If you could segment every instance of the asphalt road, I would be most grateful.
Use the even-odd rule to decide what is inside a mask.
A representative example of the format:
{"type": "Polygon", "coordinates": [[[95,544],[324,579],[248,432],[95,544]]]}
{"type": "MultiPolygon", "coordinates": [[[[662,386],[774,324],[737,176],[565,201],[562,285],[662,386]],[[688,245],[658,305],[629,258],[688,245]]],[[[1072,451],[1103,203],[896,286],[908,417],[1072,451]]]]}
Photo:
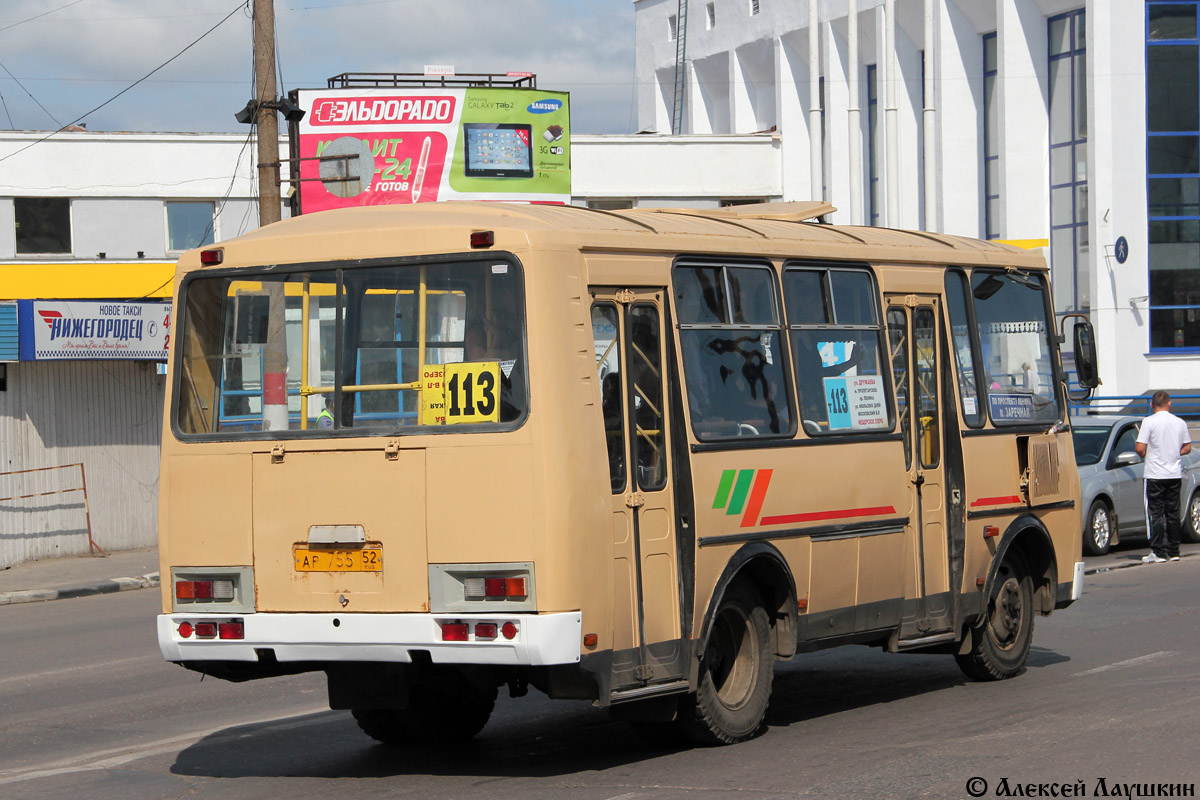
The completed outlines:
{"type": "Polygon", "coordinates": [[[1134,567],[1091,576],[1082,601],[1037,623],[1028,671],[1013,680],[988,684],[968,682],[948,656],[899,656],[855,646],[813,654],[777,664],[768,733],[750,743],[719,749],[657,749],[646,746],[604,712],[585,703],[548,700],[534,691],[522,699],[502,698],[491,721],[474,743],[449,749],[392,749],[360,734],[348,713],[327,711],[322,676],[309,675],[240,684],[205,679],[161,661],[153,634],[158,592],[142,591],[0,608],[0,798],[301,798],[314,797],[595,798],[967,798],[969,787],[991,798],[1006,787],[1014,795],[1081,781],[1088,798],[1127,784],[1200,784],[1200,681],[1200,556],[1177,563],[1134,567]]]}

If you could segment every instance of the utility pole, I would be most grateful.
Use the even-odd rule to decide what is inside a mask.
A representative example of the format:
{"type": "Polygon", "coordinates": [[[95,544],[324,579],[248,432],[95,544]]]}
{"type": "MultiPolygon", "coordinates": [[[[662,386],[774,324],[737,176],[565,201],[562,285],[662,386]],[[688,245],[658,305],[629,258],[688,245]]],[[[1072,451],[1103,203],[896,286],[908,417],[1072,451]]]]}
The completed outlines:
{"type": "MultiPolygon", "coordinates": [[[[281,221],[281,203],[279,177],[280,164],[275,72],[275,26],[273,0],[253,0],[253,47],[255,74],[259,207],[260,227],[281,221]]],[[[287,391],[287,354],[284,286],[280,280],[264,281],[269,299],[267,340],[263,353],[263,430],[287,430],[289,426],[287,391]]]]}

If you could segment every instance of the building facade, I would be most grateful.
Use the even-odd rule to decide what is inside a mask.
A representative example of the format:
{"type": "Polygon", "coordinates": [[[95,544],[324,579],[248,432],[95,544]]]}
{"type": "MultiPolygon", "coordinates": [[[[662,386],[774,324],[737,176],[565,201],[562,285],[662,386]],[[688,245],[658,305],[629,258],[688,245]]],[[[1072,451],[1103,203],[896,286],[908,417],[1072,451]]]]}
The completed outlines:
{"type": "Polygon", "coordinates": [[[1136,395],[1155,388],[1184,389],[1200,386],[1200,78],[1196,0],[636,0],[638,123],[641,130],[730,137],[769,130],[779,137],[780,192],[784,199],[826,199],[839,208],[834,222],[913,228],[1016,242],[1043,249],[1053,271],[1056,312],[1087,312],[1097,327],[1104,395],[1136,395]]]}
{"type": "Polygon", "coordinates": [[[242,233],[258,226],[251,148],[245,135],[112,134],[78,131],[58,133],[11,133],[0,136],[0,566],[43,558],[149,546],[155,541],[165,359],[175,258],[182,250],[242,233]]]}

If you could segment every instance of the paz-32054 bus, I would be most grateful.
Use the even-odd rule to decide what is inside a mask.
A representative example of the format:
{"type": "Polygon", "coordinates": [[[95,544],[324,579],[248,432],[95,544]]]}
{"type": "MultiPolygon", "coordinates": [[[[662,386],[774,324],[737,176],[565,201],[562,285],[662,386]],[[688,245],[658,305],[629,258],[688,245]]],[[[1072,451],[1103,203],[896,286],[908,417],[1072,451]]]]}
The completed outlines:
{"type": "MultiPolygon", "coordinates": [[[[349,709],[367,734],[386,742],[470,738],[486,724],[499,689],[588,699],[654,731],[677,730],[702,743],[737,743],[762,731],[776,659],[845,643],[952,656],[975,679],[1008,678],[1024,667],[1036,617],[1070,604],[1082,593],[1077,483],[1066,413],[1066,385],[1042,257],[1003,245],[934,234],[818,224],[825,204],[776,204],[729,209],[600,211],[568,207],[441,203],[330,211],[278,223],[180,259],[162,462],[160,514],[163,609],[157,632],[165,659],[231,681],[324,670],[332,709],[349,709]]],[[[1089,326],[1077,325],[1079,375],[1094,373],[1089,326]]]]}

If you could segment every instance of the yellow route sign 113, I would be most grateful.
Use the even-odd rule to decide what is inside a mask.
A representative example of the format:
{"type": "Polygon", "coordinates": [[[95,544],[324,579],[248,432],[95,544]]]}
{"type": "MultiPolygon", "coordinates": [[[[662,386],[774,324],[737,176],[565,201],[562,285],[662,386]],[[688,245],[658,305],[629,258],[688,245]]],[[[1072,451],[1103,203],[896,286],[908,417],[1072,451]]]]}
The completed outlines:
{"type": "Polygon", "coordinates": [[[465,362],[441,365],[425,365],[422,370],[421,423],[428,425],[499,422],[500,370],[498,361],[485,362],[465,362]]]}

